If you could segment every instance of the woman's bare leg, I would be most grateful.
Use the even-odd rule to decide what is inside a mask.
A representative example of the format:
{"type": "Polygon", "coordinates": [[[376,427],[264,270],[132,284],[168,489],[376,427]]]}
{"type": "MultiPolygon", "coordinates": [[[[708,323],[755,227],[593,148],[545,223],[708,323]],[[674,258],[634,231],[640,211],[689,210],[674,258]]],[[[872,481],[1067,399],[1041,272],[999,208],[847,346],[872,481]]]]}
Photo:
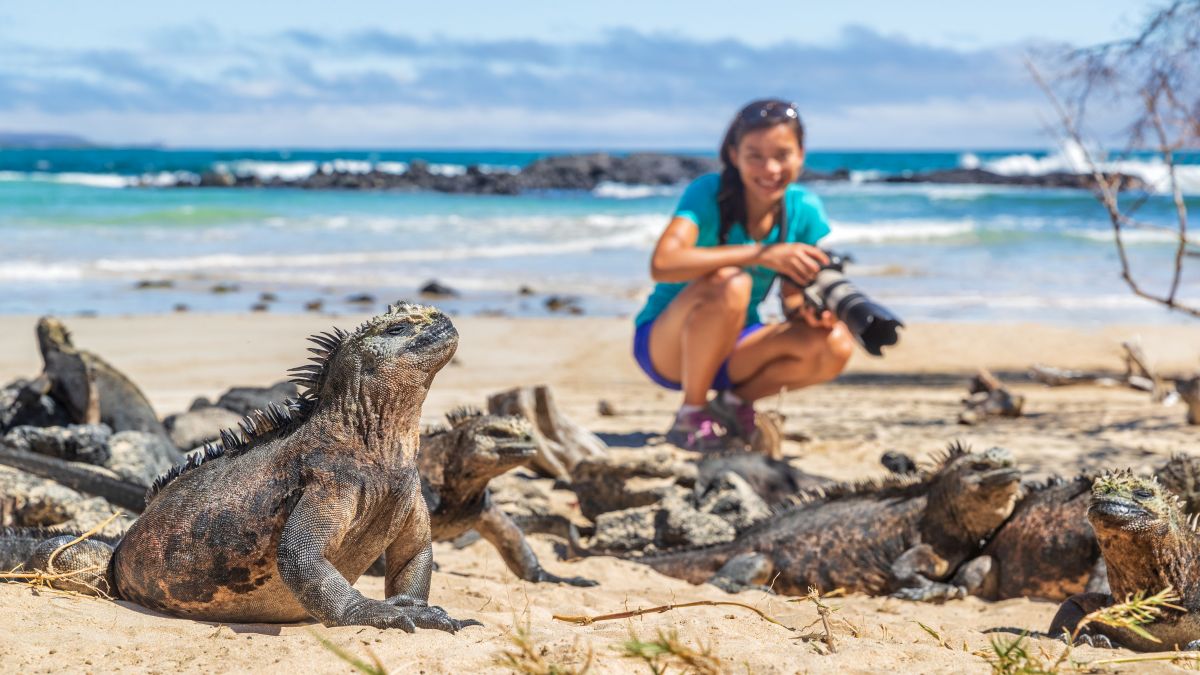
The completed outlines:
{"type": "Polygon", "coordinates": [[[743,326],[750,298],[751,278],[738,267],[726,267],[714,271],[690,283],[656,319],[649,340],[649,352],[652,365],[659,374],[668,379],[682,383],[685,405],[704,405],[712,382],[721,364],[734,348],[743,326]]]}
{"type": "Polygon", "coordinates": [[[798,320],[766,327],[757,331],[735,346],[729,357],[729,372],[732,381],[738,383],[733,393],[742,400],[752,401],[776,394],[783,389],[796,389],[831,380],[843,371],[854,349],[854,340],[847,327],[839,322],[832,329],[814,328],[798,320]]]}

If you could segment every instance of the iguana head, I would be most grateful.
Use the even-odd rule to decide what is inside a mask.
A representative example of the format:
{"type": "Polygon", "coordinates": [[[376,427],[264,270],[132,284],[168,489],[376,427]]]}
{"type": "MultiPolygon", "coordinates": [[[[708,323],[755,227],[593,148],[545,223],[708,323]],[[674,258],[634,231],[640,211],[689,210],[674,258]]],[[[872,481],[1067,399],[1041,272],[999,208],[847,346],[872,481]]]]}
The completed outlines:
{"type": "Polygon", "coordinates": [[[955,443],[950,448],[933,478],[930,501],[934,511],[943,513],[949,520],[942,527],[954,530],[976,541],[986,536],[1002,524],[1012,512],[1018,497],[1021,475],[1009,450],[997,447],[982,451],[972,451],[964,445],[955,443]]]}
{"type": "Polygon", "coordinates": [[[1127,470],[1102,474],[1094,480],[1087,515],[1107,566],[1108,578],[1113,597],[1122,598],[1133,592],[1156,592],[1170,584],[1183,595],[1185,605],[1193,606],[1197,598],[1195,572],[1200,561],[1200,542],[1195,531],[1196,522],[1183,514],[1179,498],[1169,492],[1154,477],[1140,477],[1127,470]]]}
{"type": "Polygon", "coordinates": [[[323,400],[330,396],[371,401],[389,400],[393,394],[418,388],[427,391],[433,377],[454,355],[459,335],[448,317],[435,308],[412,304],[401,304],[389,308],[387,312],[369,319],[349,334],[339,329],[309,338],[318,348],[309,350],[316,354],[311,364],[292,369],[293,381],[304,388],[301,399],[323,400]]]}
{"type": "Polygon", "coordinates": [[[1179,526],[1183,519],[1178,498],[1171,494],[1154,478],[1145,478],[1137,476],[1127,469],[1117,472],[1107,472],[1094,480],[1087,512],[1088,519],[1099,537],[1126,535],[1160,537],[1179,526]]]}
{"type": "Polygon", "coordinates": [[[442,499],[453,501],[472,501],[482,493],[491,479],[529,461],[536,454],[537,448],[533,438],[531,424],[522,417],[488,415],[476,409],[463,407],[450,412],[447,417],[450,426],[436,429],[422,436],[420,456],[418,460],[421,474],[426,481],[438,488],[442,499]]]}
{"type": "Polygon", "coordinates": [[[58,318],[50,316],[43,316],[37,321],[36,332],[40,350],[44,354],[48,351],[61,351],[65,348],[73,349],[70,334],[65,325],[58,318]]]}

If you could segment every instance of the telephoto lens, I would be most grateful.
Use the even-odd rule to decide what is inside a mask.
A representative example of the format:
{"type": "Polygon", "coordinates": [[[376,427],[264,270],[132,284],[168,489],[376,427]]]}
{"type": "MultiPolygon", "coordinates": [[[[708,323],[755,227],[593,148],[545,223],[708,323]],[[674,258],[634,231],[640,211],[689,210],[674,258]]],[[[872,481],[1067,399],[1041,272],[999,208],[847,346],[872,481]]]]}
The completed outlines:
{"type": "Polygon", "coordinates": [[[819,313],[828,309],[841,321],[845,323],[860,345],[869,353],[876,356],[882,356],[882,347],[895,345],[899,341],[898,329],[904,325],[891,311],[874,301],[851,282],[844,273],[845,257],[827,251],[831,263],[821,269],[814,280],[803,289],[805,301],[819,313]]]}

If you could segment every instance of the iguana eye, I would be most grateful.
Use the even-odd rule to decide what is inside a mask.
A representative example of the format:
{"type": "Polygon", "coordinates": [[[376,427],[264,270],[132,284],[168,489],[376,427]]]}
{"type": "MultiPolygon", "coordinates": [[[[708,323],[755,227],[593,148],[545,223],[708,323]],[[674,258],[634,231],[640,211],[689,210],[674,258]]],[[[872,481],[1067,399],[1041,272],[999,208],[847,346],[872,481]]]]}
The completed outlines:
{"type": "Polygon", "coordinates": [[[1141,488],[1133,489],[1132,493],[1134,497],[1140,500],[1150,499],[1154,496],[1152,491],[1147,489],[1141,488]]]}
{"type": "Polygon", "coordinates": [[[385,332],[385,335],[392,336],[399,336],[403,334],[407,328],[407,324],[400,324],[389,327],[385,332]]]}
{"type": "Polygon", "coordinates": [[[971,467],[973,471],[986,471],[992,468],[991,464],[984,462],[974,462],[971,467]]]}

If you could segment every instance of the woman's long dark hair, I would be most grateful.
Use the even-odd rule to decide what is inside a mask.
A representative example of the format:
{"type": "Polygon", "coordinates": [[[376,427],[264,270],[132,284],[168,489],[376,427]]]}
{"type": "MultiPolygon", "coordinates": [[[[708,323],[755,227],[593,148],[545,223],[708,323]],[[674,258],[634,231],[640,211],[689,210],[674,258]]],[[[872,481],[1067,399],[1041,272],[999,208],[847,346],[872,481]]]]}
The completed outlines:
{"type": "MultiPolygon", "coordinates": [[[[720,148],[720,160],[723,166],[717,197],[720,217],[719,244],[726,245],[732,224],[739,222],[745,227],[747,217],[744,187],[740,173],[732,161],[730,153],[748,132],[783,124],[788,125],[795,134],[799,147],[804,148],[804,132],[803,125],[793,104],[779,99],[765,99],[752,102],[740,110],[728,127],[720,148]]],[[[775,226],[787,218],[782,203],[776,215],[775,226]]]]}

